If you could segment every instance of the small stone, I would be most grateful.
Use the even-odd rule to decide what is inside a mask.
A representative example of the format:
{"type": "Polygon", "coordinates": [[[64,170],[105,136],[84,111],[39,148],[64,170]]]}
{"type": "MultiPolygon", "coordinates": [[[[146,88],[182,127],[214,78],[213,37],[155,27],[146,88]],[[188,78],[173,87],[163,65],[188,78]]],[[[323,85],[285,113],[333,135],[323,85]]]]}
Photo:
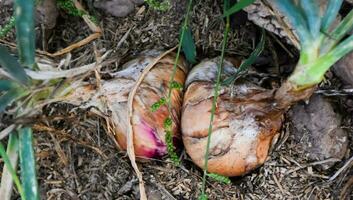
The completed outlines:
{"type": "Polygon", "coordinates": [[[353,86],[353,52],[351,53],[350,53],[344,57],[335,64],[333,68],[334,73],[345,83],[350,85],[353,86]]]}
{"type": "Polygon", "coordinates": [[[133,3],[137,5],[142,5],[144,2],[144,0],[132,0],[133,3]]]}
{"type": "MultiPolygon", "coordinates": [[[[313,95],[308,104],[300,103],[294,106],[288,113],[291,122],[290,130],[297,142],[298,147],[302,149],[309,159],[315,161],[320,161],[332,158],[342,159],[344,157],[348,144],[347,132],[341,128],[341,118],[334,110],[330,102],[325,98],[318,95],[313,95]]],[[[331,167],[336,163],[333,162],[322,164],[324,165],[318,166],[323,169],[327,169],[331,167]]]]}
{"type": "Polygon", "coordinates": [[[57,19],[59,15],[58,9],[56,5],[56,0],[42,0],[36,8],[36,19],[37,23],[42,24],[43,24],[45,28],[49,29],[53,29],[55,27],[57,19]]]}
{"type": "Polygon", "coordinates": [[[126,16],[134,10],[134,2],[131,0],[103,0],[99,1],[96,1],[94,4],[95,7],[101,9],[106,12],[116,17],[124,17],[126,16]]]}

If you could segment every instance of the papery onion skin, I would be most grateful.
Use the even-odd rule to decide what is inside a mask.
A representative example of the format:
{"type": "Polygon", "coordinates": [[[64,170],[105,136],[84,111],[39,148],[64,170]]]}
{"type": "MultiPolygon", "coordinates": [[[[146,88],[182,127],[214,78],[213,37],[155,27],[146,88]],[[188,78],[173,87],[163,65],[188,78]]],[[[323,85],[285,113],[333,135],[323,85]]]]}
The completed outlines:
{"type": "MultiPolygon", "coordinates": [[[[151,112],[151,107],[155,102],[159,101],[162,97],[166,98],[168,95],[170,78],[172,73],[174,62],[174,56],[166,56],[156,64],[146,76],[138,88],[133,101],[133,112],[132,121],[134,133],[134,137],[135,153],[143,157],[161,157],[167,153],[167,149],[165,141],[165,132],[164,123],[165,119],[169,117],[169,113],[166,105],[162,106],[155,112],[151,112]]],[[[170,116],[173,121],[173,125],[172,128],[175,139],[180,138],[180,114],[182,105],[183,95],[181,90],[173,89],[171,97],[172,111],[170,116]]],[[[180,62],[180,65],[184,65],[177,68],[174,80],[179,83],[184,84],[186,77],[186,69],[184,62],[180,62]]]]}
{"type": "MultiPolygon", "coordinates": [[[[276,135],[281,127],[283,116],[281,111],[278,112],[273,109],[273,101],[274,91],[265,89],[245,81],[246,82],[237,82],[233,88],[222,86],[218,100],[213,125],[208,165],[208,172],[228,176],[241,176],[262,165],[265,161],[272,143],[272,140],[276,135]]],[[[187,89],[184,98],[181,124],[183,141],[187,152],[196,165],[202,168],[204,167],[208,130],[210,119],[213,95],[214,91],[213,89],[217,66],[217,62],[215,59],[202,62],[191,71],[186,82],[187,89]]],[[[228,76],[235,73],[235,69],[230,62],[225,62],[224,71],[224,76],[228,76]]]]}
{"type": "MultiPolygon", "coordinates": [[[[156,63],[154,67],[147,73],[142,82],[138,87],[133,100],[132,111],[132,122],[134,138],[134,150],[137,157],[147,158],[160,157],[167,154],[167,149],[165,141],[165,136],[164,121],[169,115],[173,121],[172,131],[173,129],[173,140],[177,141],[180,140],[180,115],[183,97],[183,91],[174,89],[171,96],[172,106],[172,112],[170,116],[166,104],[161,106],[157,111],[152,112],[151,106],[162,98],[166,98],[168,94],[169,83],[173,68],[175,58],[175,54],[168,54],[156,63]]],[[[95,107],[101,112],[107,115],[112,115],[109,119],[109,130],[114,133],[114,136],[118,145],[121,150],[127,150],[127,140],[126,136],[128,128],[128,111],[127,102],[129,94],[138,79],[148,64],[154,61],[156,53],[151,54],[140,57],[125,64],[122,71],[117,72],[113,74],[114,78],[110,80],[102,80],[100,90],[90,84],[86,86],[78,88],[71,94],[67,98],[66,102],[85,107],[95,107]],[[85,102],[84,106],[81,102],[85,102]]],[[[186,78],[187,70],[186,61],[181,57],[178,63],[174,81],[184,84],[186,78]]]]}

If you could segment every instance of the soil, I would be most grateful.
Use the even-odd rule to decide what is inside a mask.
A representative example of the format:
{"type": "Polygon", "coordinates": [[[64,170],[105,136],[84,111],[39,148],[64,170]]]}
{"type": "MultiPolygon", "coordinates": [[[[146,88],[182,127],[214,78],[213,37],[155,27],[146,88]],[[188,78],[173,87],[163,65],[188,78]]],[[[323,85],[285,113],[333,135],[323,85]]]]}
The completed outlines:
{"type": "MultiPolygon", "coordinates": [[[[102,119],[91,115],[88,110],[80,110],[69,105],[56,103],[46,107],[43,111],[44,120],[34,124],[38,176],[42,199],[138,199],[138,182],[126,153],[118,151],[114,142],[104,130],[102,119]]],[[[353,172],[352,163],[337,176],[330,180],[345,164],[353,155],[353,95],[336,95],[328,97],[334,104],[336,110],[342,117],[342,127],[347,133],[349,141],[348,149],[342,160],[329,169],[321,170],[315,166],[320,164],[305,157],[289,128],[291,121],[287,120],[283,127],[277,142],[264,165],[251,173],[242,177],[231,178],[232,183],[227,185],[210,180],[207,183],[207,192],[209,199],[353,199],[352,186],[353,172]]],[[[146,5],[138,7],[126,17],[120,18],[114,17],[97,10],[87,1],[88,12],[95,15],[103,32],[102,37],[82,47],[71,52],[72,62],[66,67],[71,68],[94,62],[94,49],[114,51],[108,56],[111,63],[105,70],[115,71],[125,62],[140,52],[150,49],[168,49],[177,45],[180,26],[185,12],[186,1],[176,0],[168,12],[157,11],[146,5]]],[[[150,199],[197,199],[200,194],[202,171],[192,163],[183,149],[180,153],[182,164],[176,168],[168,158],[151,160],[138,165],[142,171],[150,199]]],[[[221,1],[205,0],[196,2],[193,8],[191,25],[197,47],[198,59],[220,55],[221,43],[225,24],[219,17],[222,11],[221,1]]],[[[293,68],[299,53],[294,48],[272,34],[267,32],[265,50],[250,70],[253,77],[265,87],[277,87],[293,68]]],[[[63,48],[88,36],[91,32],[80,17],[72,17],[61,10],[55,29],[45,32],[46,37],[42,37],[43,31],[38,25],[37,47],[43,51],[54,52],[63,48]]],[[[259,41],[261,29],[246,19],[246,14],[242,13],[232,16],[232,30],[226,53],[228,57],[247,58],[259,41]]],[[[325,91],[329,89],[338,91],[345,86],[334,74],[328,73],[327,79],[318,88],[325,91]]],[[[5,6],[0,4],[0,27],[7,22],[13,11],[10,6],[5,6]]],[[[13,31],[0,41],[0,43],[7,45],[16,43],[13,31]]],[[[52,60],[58,64],[63,57],[57,57],[52,60]]],[[[17,190],[13,199],[19,199],[17,190]]],[[[1,129],[5,125],[0,123],[1,129]]]]}

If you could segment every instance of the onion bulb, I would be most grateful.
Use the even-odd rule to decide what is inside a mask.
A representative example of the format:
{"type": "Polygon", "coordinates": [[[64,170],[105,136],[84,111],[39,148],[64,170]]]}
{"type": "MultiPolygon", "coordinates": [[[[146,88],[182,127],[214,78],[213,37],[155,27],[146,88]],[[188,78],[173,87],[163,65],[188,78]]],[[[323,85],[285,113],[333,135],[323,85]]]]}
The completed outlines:
{"type": "MultiPolygon", "coordinates": [[[[226,176],[239,176],[245,174],[263,164],[267,156],[273,140],[281,126],[283,116],[281,112],[276,112],[273,108],[273,104],[274,91],[262,88],[245,80],[237,80],[234,86],[221,86],[217,102],[211,135],[208,163],[208,172],[214,173],[226,176]]],[[[217,71],[217,59],[205,60],[193,68],[189,74],[186,81],[186,90],[184,98],[181,123],[182,133],[182,138],[187,152],[195,164],[202,168],[204,167],[209,123],[210,122],[212,102],[217,71]]],[[[226,78],[236,73],[236,69],[229,60],[224,62],[222,79],[226,78]]]]}
{"type": "MultiPolygon", "coordinates": [[[[88,84],[83,87],[79,87],[71,94],[67,98],[68,102],[86,107],[96,107],[99,111],[111,116],[107,127],[113,134],[120,149],[126,150],[127,146],[127,135],[128,127],[132,124],[134,149],[136,156],[145,158],[160,157],[167,153],[167,148],[165,138],[164,120],[170,116],[173,121],[173,140],[177,141],[180,140],[180,125],[179,121],[183,95],[181,90],[173,89],[171,97],[172,113],[169,113],[167,105],[161,105],[160,108],[153,112],[151,108],[153,104],[157,102],[162,98],[167,98],[169,89],[169,84],[172,73],[175,58],[175,54],[169,54],[155,62],[156,56],[159,55],[155,52],[150,52],[145,55],[135,59],[125,64],[122,70],[112,74],[113,79],[107,80],[102,80],[99,87],[92,84],[88,84]],[[134,87],[138,87],[133,97],[131,124],[128,123],[128,105],[127,103],[130,93],[134,87]],[[146,71],[146,67],[152,63],[154,63],[152,68],[146,71]],[[138,80],[142,75],[144,76],[141,82],[136,86],[138,80]]],[[[187,70],[184,60],[181,58],[178,63],[174,80],[180,84],[184,84],[186,76],[187,70]]]]}

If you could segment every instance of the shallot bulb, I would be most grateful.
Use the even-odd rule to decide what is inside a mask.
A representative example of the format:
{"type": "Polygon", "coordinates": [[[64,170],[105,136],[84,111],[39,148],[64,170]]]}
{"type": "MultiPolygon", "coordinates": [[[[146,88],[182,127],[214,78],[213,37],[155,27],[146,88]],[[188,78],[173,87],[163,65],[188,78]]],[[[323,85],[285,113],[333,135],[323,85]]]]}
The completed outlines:
{"type": "MultiPolygon", "coordinates": [[[[156,54],[155,52],[148,55],[142,56],[127,63],[123,66],[123,70],[112,74],[113,79],[101,81],[101,86],[96,88],[90,84],[76,89],[75,92],[68,97],[70,103],[80,105],[85,102],[84,107],[96,107],[101,112],[111,115],[110,122],[110,128],[114,135],[117,143],[120,149],[126,150],[127,146],[127,133],[129,124],[128,121],[128,106],[127,102],[131,91],[136,85],[136,81],[144,74],[143,80],[138,84],[136,92],[133,97],[131,125],[133,130],[133,139],[135,155],[139,157],[149,158],[156,157],[161,157],[167,153],[167,147],[165,141],[165,137],[164,120],[170,116],[173,121],[173,139],[176,141],[180,139],[180,122],[179,122],[183,96],[182,91],[174,89],[171,96],[172,109],[170,114],[166,105],[163,105],[156,111],[152,113],[151,106],[162,98],[167,98],[169,87],[169,83],[173,68],[175,58],[175,54],[169,54],[158,60],[148,72],[143,71],[149,64],[155,60],[156,54]]],[[[185,61],[181,58],[178,63],[174,80],[179,83],[184,85],[187,71],[185,61]]]]}
{"type": "MultiPolygon", "coordinates": [[[[208,171],[212,173],[228,176],[238,176],[243,175],[263,164],[267,156],[272,143],[273,138],[277,135],[282,123],[282,111],[277,112],[273,108],[273,101],[274,91],[263,88],[244,80],[237,80],[234,86],[221,86],[217,103],[211,136],[208,163],[208,171]]],[[[203,61],[194,67],[188,76],[185,84],[186,88],[183,105],[181,124],[183,141],[187,152],[195,164],[204,169],[205,156],[208,132],[208,128],[210,121],[212,102],[217,71],[217,59],[203,61]]],[[[229,62],[225,60],[223,71],[222,79],[235,74],[236,68],[229,62]]]]}

